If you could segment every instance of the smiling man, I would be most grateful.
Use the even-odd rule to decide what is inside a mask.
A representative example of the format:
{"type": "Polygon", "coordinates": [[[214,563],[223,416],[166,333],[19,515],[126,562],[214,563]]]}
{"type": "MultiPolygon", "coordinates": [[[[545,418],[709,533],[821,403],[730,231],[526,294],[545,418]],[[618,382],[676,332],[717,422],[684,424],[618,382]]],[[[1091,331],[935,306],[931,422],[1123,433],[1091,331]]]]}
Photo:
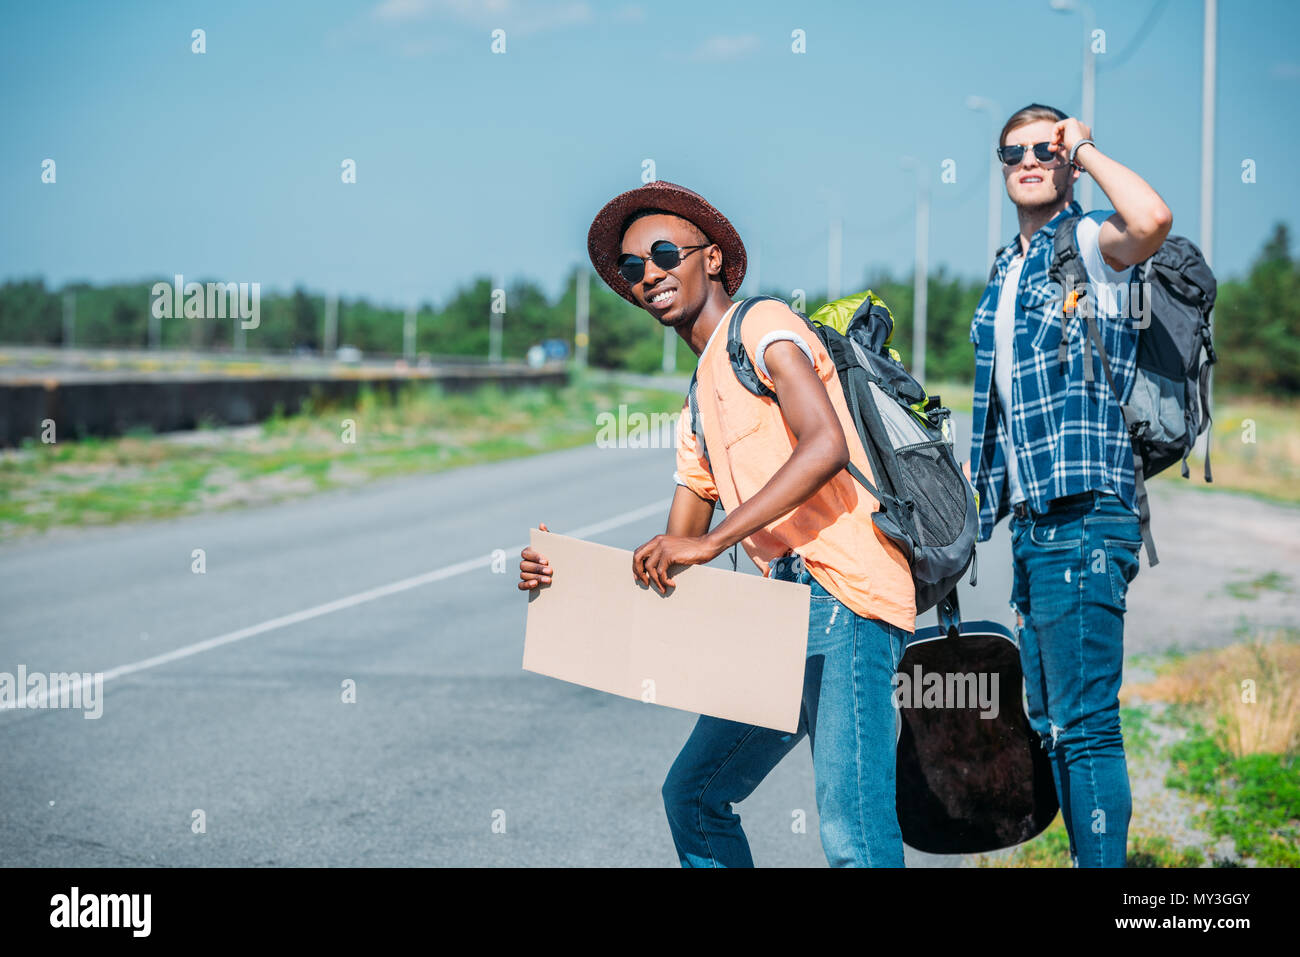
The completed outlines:
{"type": "MultiPolygon", "coordinates": [[[[661,181],[621,194],[599,211],[587,240],[594,268],[611,288],[681,336],[699,357],[696,376],[701,436],[692,433],[686,407],[679,419],[674,496],[665,532],[634,550],[632,574],[638,581],[665,594],[673,587],[672,566],[707,563],[738,541],[765,576],[810,585],[811,597],[803,700],[798,730],[792,734],[701,715],[661,790],[680,863],[687,867],[753,866],[748,843],[733,805],[747,798],[769,771],[807,735],[811,743],[823,850],[831,866],[903,866],[903,848],[895,804],[896,713],[892,703],[893,676],[915,621],[915,591],[907,559],[870,519],[878,505],[845,470],[850,461],[870,477],[870,466],[850,417],[833,361],[818,337],[786,305],[774,300],[757,301],[744,316],[740,337],[762,383],[777,393],[780,403],[753,395],[737,381],[727,351],[727,330],[746,265],[744,244],[728,220],[695,192],[661,181]],[[716,528],[710,528],[719,501],[728,514],[716,528]]],[[[522,552],[520,590],[536,589],[551,581],[555,571],[543,556],[528,547],[522,552]]]]}
{"type": "Polygon", "coordinates": [[[997,148],[1009,197],[1018,210],[1019,232],[998,254],[970,330],[976,353],[971,468],[981,507],[980,540],[988,539],[995,524],[1010,513],[1013,562],[1012,606],[1016,612],[1030,721],[1049,752],[1072,855],[1078,867],[1124,866],[1131,799],[1119,719],[1126,589],[1138,571],[1141,540],[1132,451],[1123,416],[1095,350],[1087,347],[1081,316],[1088,309],[1096,316],[1117,388],[1126,402],[1133,387],[1138,332],[1130,318],[1130,268],[1154,254],[1170,231],[1171,213],[1159,196],[1141,177],[1101,151],[1083,124],[1050,107],[1033,103],[1009,117],[997,148]],[[1072,229],[1088,282],[1079,298],[1053,281],[1058,229],[1072,229]],[[1115,208],[1084,215],[1073,199],[1073,184],[1084,171],[1093,177],[1115,208]]]}

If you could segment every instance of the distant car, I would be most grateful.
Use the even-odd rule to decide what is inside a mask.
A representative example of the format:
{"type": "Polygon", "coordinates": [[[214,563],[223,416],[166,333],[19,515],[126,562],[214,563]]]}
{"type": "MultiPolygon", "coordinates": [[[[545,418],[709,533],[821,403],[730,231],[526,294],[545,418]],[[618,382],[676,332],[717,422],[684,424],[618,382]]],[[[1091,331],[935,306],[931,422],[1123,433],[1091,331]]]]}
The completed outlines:
{"type": "Polygon", "coordinates": [[[362,351],[356,347],[345,345],[338,348],[336,352],[336,357],[337,361],[349,364],[359,364],[362,359],[362,351]]]}
{"type": "Polygon", "coordinates": [[[568,358],[569,354],[569,346],[567,341],[562,339],[549,339],[542,342],[542,346],[546,359],[551,360],[564,360],[568,358]]]}

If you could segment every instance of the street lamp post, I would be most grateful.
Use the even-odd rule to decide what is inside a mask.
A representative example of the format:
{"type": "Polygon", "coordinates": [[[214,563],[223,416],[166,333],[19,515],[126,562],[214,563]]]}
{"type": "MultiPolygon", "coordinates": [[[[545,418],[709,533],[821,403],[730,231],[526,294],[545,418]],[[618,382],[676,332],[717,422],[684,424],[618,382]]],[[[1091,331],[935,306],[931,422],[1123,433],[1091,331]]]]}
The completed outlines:
{"type": "Polygon", "coordinates": [[[928,293],[928,258],[929,196],[923,165],[909,157],[903,159],[903,167],[914,171],[916,182],[916,212],[914,266],[914,299],[913,322],[912,375],[924,387],[925,381],[928,293]]]}
{"type": "MultiPolygon", "coordinates": [[[[1081,0],[1050,0],[1050,5],[1053,10],[1065,13],[1078,11],[1082,14],[1084,25],[1082,96],[1082,121],[1090,130],[1094,127],[1095,97],[1095,55],[1092,51],[1093,35],[1096,23],[1095,12],[1091,6],[1081,0]]],[[[1078,192],[1081,205],[1085,213],[1092,208],[1093,196],[1093,186],[1091,177],[1085,175],[1080,178],[1078,192]]]]}
{"type": "Polygon", "coordinates": [[[1217,0],[1205,0],[1204,15],[1201,160],[1201,251],[1207,263],[1213,266],[1213,203],[1214,151],[1217,33],[1217,0]]]}
{"type": "Polygon", "coordinates": [[[503,325],[504,315],[507,305],[505,298],[505,281],[503,277],[497,277],[490,295],[489,363],[499,363],[502,359],[503,337],[503,325]]]}
{"type": "Polygon", "coordinates": [[[580,265],[575,276],[576,290],[575,330],[574,343],[575,348],[574,357],[575,365],[579,368],[585,368],[587,364],[589,337],[589,313],[590,297],[589,274],[585,266],[580,265]]]}
{"type": "MultiPolygon", "coordinates": [[[[1001,220],[1003,184],[999,162],[991,151],[989,157],[989,181],[987,243],[986,263],[992,263],[1001,244],[1001,220]]],[[[995,102],[987,98],[972,95],[967,97],[966,104],[969,109],[987,112],[992,120],[992,129],[995,137],[1003,114],[995,102]]]]}
{"type": "MultiPolygon", "coordinates": [[[[1217,0],[1205,0],[1204,10],[1202,115],[1201,219],[1201,251],[1208,265],[1213,265],[1214,136],[1215,129],[1217,50],[1217,0]]],[[[1212,409],[1213,395],[1213,375],[1207,382],[1207,401],[1212,409]]],[[[1211,314],[1210,321],[1213,335],[1213,319],[1211,314]]]]}
{"type": "Polygon", "coordinates": [[[828,245],[828,271],[827,302],[834,301],[840,298],[842,273],[842,220],[834,217],[829,224],[828,245]]]}
{"type": "Polygon", "coordinates": [[[403,358],[408,362],[415,361],[416,338],[417,306],[413,304],[407,307],[404,317],[403,336],[403,358]]]}

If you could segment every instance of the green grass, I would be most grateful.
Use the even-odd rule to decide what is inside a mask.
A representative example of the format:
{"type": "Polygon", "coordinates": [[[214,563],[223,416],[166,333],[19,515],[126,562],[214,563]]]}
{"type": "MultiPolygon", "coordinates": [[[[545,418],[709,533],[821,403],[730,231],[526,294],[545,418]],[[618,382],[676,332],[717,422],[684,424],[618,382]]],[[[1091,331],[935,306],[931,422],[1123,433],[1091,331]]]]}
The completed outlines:
{"type": "Polygon", "coordinates": [[[1300,763],[1295,755],[1259,753],[1234,757],[1221,744],[1222,728],[1212,733],[1198,723],[1193,725],[1190,735],[1170,749],[1172,767],[1165,784],[1209,801],[1211,806],[1198,822],[1216,838],[1231,837],[1238,855],[1251,859],[1260,867],[1300,867],[1300,763]]]}
{"type": "Polygon", "coordinates": [[[1214,417],[1210,435],[1210,454],[1213,483],[1204,483],[1203,457],[1195,454],[1188,459],[1189,480],[1181,479],[1181,470],[1176,464],[1154,477],[1153,481],[1178,481],[1189,487],[1210,491],[1223,490],[1241,492],[1266,500],[1300,505],[1300,430],[1296,426],[1300,419],[1300,399],[1264,397],[1216,392],[1213,410],[1214,417]]]}
{"type": "MultiPolygon", "coordinates": [[[[1037,837],[1015,849],[1011,854],[993,858],[981,854],[977,866],[999,868],[1068,868],[1073,866],[1069,852],[1069,841],[1063,819],[1059,813],[1052,823],[1037,837]]],[[[1200,867],[1205,863],[1205,856],[1196,848],[1177,848],[1169,838],[1163,835],[1130,831],[1125,866],[1139,868],[1177,868],[1200,867]]]]}
{"type": "Polygon", "coordinates": [[[1256,600],[1263,591],[1275,591],[1288,592],[1292,590],[1290,577],[1273,570],[1253,578],[1229,583],[1224,586],[1224,591],[1232,597],[1242,600],[1256,600]]]}
{"type": "Polygon", "coordinates": [[[972,409],[972,403],[973,383],[945,382],[927,382],[926,387],[926,393],[931,396],[938,395],[944,406],[956,413],[970,413],[972,409]]]}
{"type": "Polygon", "coordinates": [[[982,854],[977,858],[978,866],[998,868],[1034,868],[1071,867],[1068,835],[1059,812],[1052,823],[1037,837],[1015,848],[1012,853],[994,859],[982,854]]]}
{"type": "MultiPolygon", "coordinates": [[[[1300,673],[1300,636],[1288,629],[1270,633],[1249,627],[1238,643],[1207,651],[1136,656],[1128,662],[1155,673],[1150,680],[1125,685],[1120,716],[1129,768],[1137,795],[1163,783],[1167,791],[1142,803],[1135,799],[1128,841],[1128,867],[1300,867],[1300,738],[1297,734],[1295,676],[1300,673]],[[1242,698],[1241,678],[1251,677],[1252,696],[1242,698]]],[[[1060,815],[1035,839],[999,856],[979,855],[979,867],[1069,867],[1068,839],[1060,815]]],[[[1282,587],[1274,578],[1262,576],[1266,581],[1259,587],[1282,587]]]]}
{"type": "Polygon", "coordinates": [[[1134,834],[1130,837],[1125,866],[1147,868],[1190,868],[1203,866],[1205,860],[1204,854],[1194,848],[1175,848],[1170,838],[1160,835],[1134,834]]]}
{"type": "Polygon", "coordinates": [[[415,384],[391,398],[384,392],[362,391],[355,403],[339,407],[308,401],[300,414],[287,416],[278,408],[253,434],[199,427],[200,443],[183,442],[137,429],[119,438],[64,441],[49,445],[28,441],[19,452],[0,456],[0,539],[60,527],[112,524],[137,519],[161,518],[199,510],[279,500],[316,491],[402,475],[425,473],[595,443],[599,412],[616,412],[622,403],[632,412],[676,414],[684,399],[680,393],[619,384],[578,374],[570,384],[506,391],[491,385],[472,392],[448,394],[431,385],[415,384]],[[349,424],[353,441],[344,439],[349,424]]]}
{"type": "Polygon", "coordinates": [[[1129,706],[1120,708],[1120,724],[1126,753],[1135,756],[1146,756],[1152,754],[1155,737],[1149,709],[1139,706],[1129,706]]]}

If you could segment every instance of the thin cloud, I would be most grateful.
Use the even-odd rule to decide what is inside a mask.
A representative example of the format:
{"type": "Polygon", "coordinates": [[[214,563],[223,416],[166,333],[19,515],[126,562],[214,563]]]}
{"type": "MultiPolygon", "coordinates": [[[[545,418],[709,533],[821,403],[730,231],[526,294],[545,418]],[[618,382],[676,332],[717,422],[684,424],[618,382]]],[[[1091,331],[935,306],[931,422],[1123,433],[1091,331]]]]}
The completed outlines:
{"type": "Polygon", "coordinates": [[[373,11],[374,17],[380,21],[397,23],[426,18],[433,12],[433,0],[383,0],[373,11]]]}
{"type": "Polygon", "coordinates": [[[754,34],[743,34],[739,35],[721,35],[710,37],[695,52],[691,58],[700,61],[730,61],[740,59],[755,52],[759,46],[759,37],[754,34]]]}
{"type": "Polygon", "coordinates": [[[500,29],[523,35],[587,22],[592,19],[591,7],[583,0],[570,0],[549,3],[523,2],[519,0],[383,0],[372,10],[375,20],[394,25],[438,18],[451,20],[481,29],[500,29]]]}

